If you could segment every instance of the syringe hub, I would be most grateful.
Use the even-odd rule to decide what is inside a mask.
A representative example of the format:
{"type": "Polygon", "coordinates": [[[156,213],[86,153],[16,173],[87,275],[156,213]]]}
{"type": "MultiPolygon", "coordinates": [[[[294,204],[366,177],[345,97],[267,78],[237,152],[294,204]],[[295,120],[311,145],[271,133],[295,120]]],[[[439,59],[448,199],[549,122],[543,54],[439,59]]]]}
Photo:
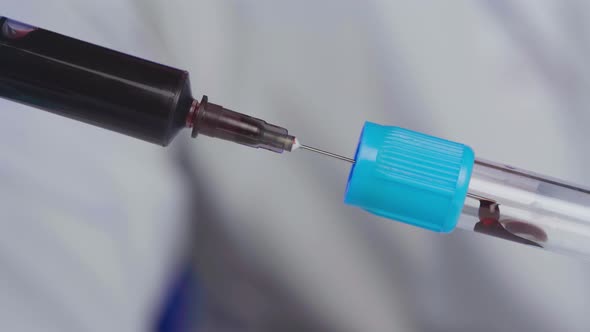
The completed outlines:
{"type": "Polygon", "coordinates": [[[198,133],[211,137],[219,138],[255,148],[262,148],[279,153],[292,150],[295,141],[295,137],[289,135],[287,129],[268,123],[266,121],[233,111],[216,104],[210,103],[207,96],[204,96],[200,102],[194,102],[187,120],[187,126],[192,127],[192,137],[197,137],[198,133]]]}

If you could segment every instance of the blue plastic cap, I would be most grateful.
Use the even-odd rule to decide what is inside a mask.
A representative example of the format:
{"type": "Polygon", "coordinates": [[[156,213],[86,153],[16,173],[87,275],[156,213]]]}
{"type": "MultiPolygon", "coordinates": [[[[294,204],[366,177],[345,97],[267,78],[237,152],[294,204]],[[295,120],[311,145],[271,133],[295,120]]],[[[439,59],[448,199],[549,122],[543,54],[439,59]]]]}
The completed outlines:
{"type": "Polygon", "coordinates": [[[472,149],[465,145],[397,127],[385,126],[367,122],[361,135],[355,158],[356,162],[352,167],[345,196],[345,203],[351,205],[360,207],[374,214],[438,232],[451,232],[456,225],[462,210],[468,189],[475,157],[472,149]]]}

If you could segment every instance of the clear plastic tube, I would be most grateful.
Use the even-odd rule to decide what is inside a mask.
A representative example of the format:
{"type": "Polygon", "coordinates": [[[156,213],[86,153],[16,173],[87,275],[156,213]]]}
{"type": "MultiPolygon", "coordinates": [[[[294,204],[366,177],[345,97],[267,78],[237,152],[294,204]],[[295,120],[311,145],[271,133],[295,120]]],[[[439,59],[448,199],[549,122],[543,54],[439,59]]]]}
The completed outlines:
{"type": "Polygon", "coordinates": [[[526,171],[478,159],[474,166],[468,196],[457,227],[557,252],[590,257],[590,190],[526,171]]]}

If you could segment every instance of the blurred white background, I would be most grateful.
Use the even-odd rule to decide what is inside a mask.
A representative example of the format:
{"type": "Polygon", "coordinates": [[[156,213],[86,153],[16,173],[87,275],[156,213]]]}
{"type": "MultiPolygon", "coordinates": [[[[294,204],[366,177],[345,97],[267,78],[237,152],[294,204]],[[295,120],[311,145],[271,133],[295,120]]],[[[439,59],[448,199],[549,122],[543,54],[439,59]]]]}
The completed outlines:
{"type": "MultiPolygon", "coordinates": [[[[280,156],[202,137],[192,142],[185,133],[168,150],[5,101],[0,101],[0,329],[10,331],[148,331],[183,243],[195,242],[196,263],[209,299],[201,325],[204,331],[293,331],[587,331],[590,323],[589,263],[462,231],[443,236],[378,218],[342,204],[349,164],[303,152],[280,156]],[[188,149],[200,189],[193,192],[176,165],[178,156],[188,149]],[[188,222],[197,224],[197,239],[187,239],[188,222]],[[198,202],[215,202],[200,213],[198,202]]],[[[352,156],[364,120],[402,126],[467,143],[481,156],[588,186],[590,102],[590,5],[585,1],[462,1],[450,3],[402,1],[304,0],[296,1],[164,0],[21,0],[4,2],[0,14],[78,38],[191,71],[194,95],[207,94],[214,102],[288,128],[305,143],[352,156]]]]}

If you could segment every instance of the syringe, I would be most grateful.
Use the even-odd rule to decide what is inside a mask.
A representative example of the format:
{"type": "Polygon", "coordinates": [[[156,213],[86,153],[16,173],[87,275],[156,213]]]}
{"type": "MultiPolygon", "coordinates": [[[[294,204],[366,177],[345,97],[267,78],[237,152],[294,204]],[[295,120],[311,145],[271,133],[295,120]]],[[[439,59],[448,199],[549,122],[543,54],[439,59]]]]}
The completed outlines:
{"type": "Polygon", "coordinates": [[[193,137],[202,134],[257,148],[262,148],[276,152],[291,151],[295,138],[289,135],[287,130],[250,116],[232,111],[210,102],[206,96],[199,101],[192,97],[188,72],[165,66],[2,17],[0,17],[0,96],[18,102],[157,144],[167,146],[182,128],[191,128],[193,137]]]}

